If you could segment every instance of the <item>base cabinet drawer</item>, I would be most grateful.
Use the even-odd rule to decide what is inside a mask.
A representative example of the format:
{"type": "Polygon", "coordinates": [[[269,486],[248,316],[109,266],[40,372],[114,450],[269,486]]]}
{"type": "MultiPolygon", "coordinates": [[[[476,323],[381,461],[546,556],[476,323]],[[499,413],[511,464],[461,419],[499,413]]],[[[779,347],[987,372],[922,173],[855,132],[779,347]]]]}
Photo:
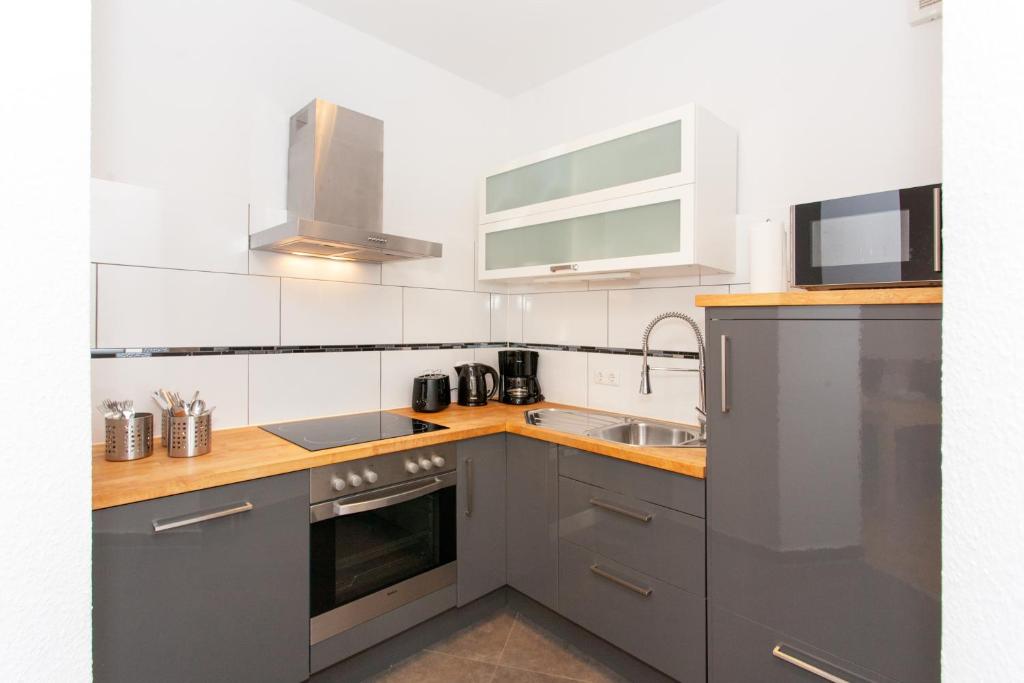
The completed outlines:
{"type": "Polygon", "coordinates": [[[563,540],[559,543],[559,610],[562,615],[641,660],[680,681],[688,683],[705,681],[706,667],[706,612],[704,599],[563,540]]]}
{"type": "Polygon", "coordinates": [[[705,518],[705,480],[695,478],[568,447],[559,446],[558,470],[560,475],[679,511],[705,518]]]}
{"type": "Polygon", "coordinates": [[[866,670],[750,620],[722,609],[711,608],[709,612],[709,683],[734,683],[742,681],[771,681],[775,683],[820,683],[831,680],[839,680],[851,683],[895,683],[893,680],[866,670]]]}
{"type": "Polygon", "coordinates": [[[559,477],[559,533],[561,538],[661,580],[700,596],[705,595],[705,523],[701,518],[587,484],[565,477],[559,477]]]}

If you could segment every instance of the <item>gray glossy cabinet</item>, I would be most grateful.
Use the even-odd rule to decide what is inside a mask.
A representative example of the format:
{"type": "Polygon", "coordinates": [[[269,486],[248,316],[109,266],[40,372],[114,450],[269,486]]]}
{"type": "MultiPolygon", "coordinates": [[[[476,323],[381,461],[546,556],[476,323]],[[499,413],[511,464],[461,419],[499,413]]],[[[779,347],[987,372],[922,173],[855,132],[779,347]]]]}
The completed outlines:
{"type": "Polygon", "coordinates": [[[507,439],[507,579],[510,586],[553,610],[557,610],[558,572],[558,459],[557,445],[516,435],[508,434],[507,439]]]}
{"type": "Polygon", "coordinates": [[[816,307],[812,310],[778,309],[778,319],[770,319],[771,310],[709,309],[708,583],[711,612],[711,681],[744,680],[748,672],[785,671],[771,680],[812,680],[770,653],[775,646],[802,648],[824,665],[873,672],[873,680],[937,681],[939,677],[940,587],[940,308],[889,306],[878,312],[868,307],[816,307]],[[756,662],[771,662],[776,669],[742,669],[756,662]]]}
{"type": "Polygon", "coordinates": [[[458,605],[462,606],[506,584],[506,439],[504,434],[500,434],[457,442],[457,465],[458,483],[457,487],[458,605]]]}
{"type": "Polygon", "coordinates": [[[94,675],[96,681],[264,681],[276,683],[305,680],[309,673],[308,472],[299,472],[96,511],[93,515],[93,619],[94,675]]]}
{"type": "Polygon", "coordinates": [[[564,540],[560,543],[559,568],[559,611],[567,618],[652,666],[685,683],[699,683],[704,681],[706,668],[705,599],[634,569],[564,540]]]}
{"type": "MultiPolygon", "coordinates": [[[[700,596],[705,595],[705,526],[704,519],[565,477],[560,477],[559,494],[559,528],[560,538],[642,571],[661,580],[700,596]]],[[[668,473],[659,473],[666,477],[676,476],[668,473]]]]}

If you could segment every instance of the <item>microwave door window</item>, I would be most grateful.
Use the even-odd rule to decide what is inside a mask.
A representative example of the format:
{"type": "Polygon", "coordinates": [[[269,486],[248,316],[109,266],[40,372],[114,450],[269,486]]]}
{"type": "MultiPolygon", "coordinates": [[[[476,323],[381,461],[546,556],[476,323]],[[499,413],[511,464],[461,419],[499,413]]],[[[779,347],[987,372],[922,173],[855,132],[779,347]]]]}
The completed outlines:
{"type": "Polygon", "coordinates": [[[910,212],[901,206],[900,192],[885,192],[822,202],[820,206],[820,218],[811,222],[811,265],[821,273],[823,282],[837,284],[865,280],[881,282],[896,282],[902,279],[904,264],[910,260],[910,212]]]}

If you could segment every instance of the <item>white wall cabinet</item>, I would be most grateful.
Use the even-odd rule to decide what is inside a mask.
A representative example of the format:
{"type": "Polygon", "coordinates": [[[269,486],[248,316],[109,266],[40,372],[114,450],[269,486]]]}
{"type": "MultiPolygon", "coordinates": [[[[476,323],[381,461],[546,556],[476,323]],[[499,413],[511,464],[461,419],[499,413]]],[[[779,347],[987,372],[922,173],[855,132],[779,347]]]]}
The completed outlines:
{"type": "Polygon", "coordinates": [[[643,270],[645,276],[734,271],[735,252],[736,172],[736,132],[705,110],[693,104],[553,148],[504,167],[485,177],[481,184],[478,274],[480,280],[541,279],[643,270]]]}

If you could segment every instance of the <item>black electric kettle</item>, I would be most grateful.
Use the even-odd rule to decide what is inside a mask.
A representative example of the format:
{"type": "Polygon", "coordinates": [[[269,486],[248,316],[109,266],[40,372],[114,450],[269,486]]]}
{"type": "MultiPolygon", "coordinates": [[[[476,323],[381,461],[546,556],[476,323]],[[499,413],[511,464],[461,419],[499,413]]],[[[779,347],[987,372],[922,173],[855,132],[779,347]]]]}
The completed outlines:
{"type": "Polygon", "coordinates": [[[454,367],[458,377],[458,404],[464,406],[481,406],[486,405],[488,399],[493,397],[498,390],[499,380],[496,370],[489,366],[478,363],[468,363],[454,367]],[[486,386],[486,375],[491,375],[492,383],[489,391],[486,386]]]}
{"type": "Polygon", "coordinates": [[[414,378],[412,396],[412,409],[418,412],[437,412],[447,408],[450,404],[451,389],[448,373],[434,372],[423,375],[414,378]]]}

